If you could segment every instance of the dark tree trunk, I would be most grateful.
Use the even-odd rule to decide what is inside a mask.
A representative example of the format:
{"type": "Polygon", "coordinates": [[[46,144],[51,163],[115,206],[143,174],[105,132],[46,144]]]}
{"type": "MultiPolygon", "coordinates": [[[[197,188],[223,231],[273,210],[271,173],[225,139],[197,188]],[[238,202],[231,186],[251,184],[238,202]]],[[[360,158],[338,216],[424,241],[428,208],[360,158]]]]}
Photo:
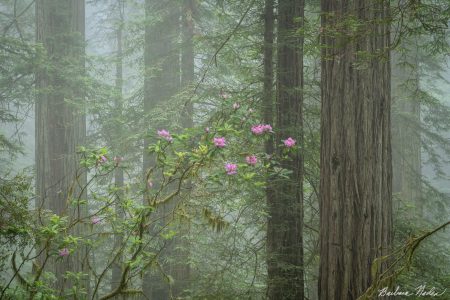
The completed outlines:
{"type": "MultiPolygon", "coordinates": [[[[303,227],[303,159],[298,150],[291,150],[286,158],[282,158],[286,147],[282,146],[283,140],[289,137],[293,138],[297,141],[297,145],[301,145],[303,139],[302,118],[303,52],[303,38],[297,31],[303,24],[304,2],[295,0],[280,0],[278,4],[277,73],[277,99],[276,104],[277,112],[276,121],[275,150],[277,155],[281,160],[281,166],[291,172],[289,179],[279,178],[271,178],[267,192],[269,216],[267,232],[268,294],[268,299],[303,299],[304,295],[302,225],[303,227]]],[[[270,114],[269,110],[270,104],[270,89],[268,89],[271,74],[269,56],[271,51],[266,47],[265,81],[266,93],[266,117],[270,114]]],[[[270,33],[266,32],[265,40],[269,48],[271,38],[270,33]]],[[[271,18],[271,7],[266,7],[267,17],[271,18]]],[[[270,30],[271,22],[270,20],[265,30],[270,30]]],[[[271,144],[266,144],[267,150],[271,151],[271,144]]],[[[265,4],[270,6],[270,2],[265,4]]]]}
{"type": "MultiPolygon", "coordinates": [[[[85,20],[84,0],[36,0],[36,16],[37,42],[42,44],[45,50],[51,67],[38,70],[36,76],[37,100],[35,108],[36,118],[36,207],[47,209],[60,216],[69,216],[69,220],[82,217],[87,210],[85,205],[78,205],[72,206],[68,203],[81,199],[86,199],[86,195],[80,195],[81,188],[86,182],[86,172],[80,168],[77,147],[85,144],[86,126],[84,110],[84,98],[82,85],[84,69],[84,46],[85,20]]],[[[57,261],[52,257],[45,266],[44,270],[55,273],[57,280],[55,288],[61,292],[72,284],[63,278],[66,271],[75,272],[86,271],[85,251],[79,247],[67,257],[57,261]]],[[[70,234],[77,235],[82,234],[83,228],[78,224],[70,234]]],[[[44,262],[41,256],[40,263],[44,262]]]]}
{"type": "MultiPolygon", "coordinates": [[[[181,104],[183,108],[181,118],[181,126],[184,128],[193,128],[193,106],[192,101],[189,101],[195,77],[194,70],[194,46],[193,42],[195,9],[195,0],[183,0],[182,13],[182,38],[181,61],[181,86],[183,95],[181,104]]],[[[171,247],[171,254],[173,262],[170,266],[170,273],[174,279],[174,284],[172,288],[172,296],[175,298],[183,296],[183,291],[189,288],[191,271],[189,264],[189,245],[188,241],[190,225],[182,220],[174,220],[175,222],[177,235],[173,239],[171,247]]],[[[185,189],[188,193],[192,187],[191,182],[185,182],[185,189]]]]}
{"type": "MultiPolygon", "coordinates": [[[[146,15],[144,61],[145,68],[144,87],[144,112],[146,115],[151,113],[154,108],[168,100],[180,90],[180,60],[179,49],[177,44],[180,31],[180,7],[178,1],[145,0],[145,11],[146,15]],[[157,22],[152,22],[157,18],[157,22]]],[[[143,281],[143,291],[145,296],[151,299],[169,299],[171,288],[157,269],[148,271],[144,276],[143,281]]],[[[158,235],[159,229],[166,225],[169,220],[169,213],[174,207],[174,203],[169,203],[159,206],[153,214],[153,219],[156,220],[153,228],[158,229],[151,235],[158,235]]],[[[150,167],[155,164],[155,158],[147,154],[146,150],[150,143],[149,139],[144,139],[144,157],[143,162],[144,180],[150,167]]],[[[161,121],[157,122],[150,120],[148,128],[159,129],[166,128],[170,121],[161,121]]],[[[160,263],[171,252],[172,245],[166,245],[159,258],[160,263]]],[[[159,189],[157,174],[153,177],[154,184],[153,189],[159,189]]],[[[162,268],[166,273],[170,272],[170,266],[161,263],[162,268]]]]}
{"type": "Polygon", "coordinates": [[[321,245],[320,258],[319,299],[355,299],[367,289],[373,280],[371,276],[371,265],[375,258],[389,253],[392,237],[392,179],[390,127],[390,106],[389,17],[389,2],[362,0],[349,2],[341,0],[322,0],[322,98],[321,131],[320,236],[321,245]]]}

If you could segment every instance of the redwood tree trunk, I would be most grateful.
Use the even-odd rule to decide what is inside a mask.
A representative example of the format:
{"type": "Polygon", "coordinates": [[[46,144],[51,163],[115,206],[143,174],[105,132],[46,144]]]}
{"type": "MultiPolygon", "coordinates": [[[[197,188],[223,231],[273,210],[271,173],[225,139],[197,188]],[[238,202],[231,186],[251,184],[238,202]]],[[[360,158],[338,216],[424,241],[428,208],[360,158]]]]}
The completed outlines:
{"type": "MultiPolygon", "coordinates": [[[[268,299],[303,299],[304,295],[303,249],[302,237],[303,215],[303,158],[297,148],[290,150],[285,159],[283,140],[289,137],[293,138],[297,141],[297,145],[301,145],[303,140],[302,117],[302,109],[303,99],[302,95],[303,75],[303,38],[297,30],[303,26],[304,2],[295,0],[279,0],[278,6],[277,71],[276,131],[275,140],[276,145],[275,152],[281,160],[281,167],[290,171],[289,179],[281,178],[272,178],[269,183],[268,196],[268,205],[269,215],[267,233],[268,299]]],[[[266,32],[266,36],[268,43],[271,35],[266,32]]],[[[270,70],[266,69],[266,76],[270,76],[270,70]]],[[[270,17],[270,8],[267,9],[270,17]]]]}
{"type": "MultiPolygon", "coordinates": [[[[36,76],[37,100],[35,108],[36,119],[36,207],[47,209],[60,216],[69,216],[69,221],[81,217],[87,211],[87,207],[78,205],[72,206],[68,204],[79,199],[86,199],[86,195],[80,195],[81,189],[86,182],[86,173],[80,168],[79,159],[76,153],[78,146],[85,145],[86,125],[84,110],[84,98],[82,85],[84,69],[84,47],[85,19],[84,0],[36,0],[36,16],[37,42],[42,44],[47,54],[48,63],[52,66],[37,71],[36,76]]],[[[57,281],[54,287],[62,293],[72,284],[63,278],[66,271],[75,272],[86,271],[85,252],[79,247],[69,256],[57,261],[52,257],[45,266],[44,270],[55,274],[57,281]]],[[[82,233],[83,228],[78,224],[70,234],[77,235],[82,233]]],[[[43,263],[42,255],[39,263],[43,263]]]]}
{"type": "MultiPolygon", "coordinates": [[[[193,128],[193,105],[190,99],[195,78],[194,67],[194,45],[193,40],[195,23],[194,19],[196,11],[195,0],[183,0],[182,11],[182,22],[181,69],[181,76],[182,100],[181,104],[182,108],[181,123],[182,128],[193,128]]],[[[171,251],[172,262],[170,266],[170,273],[174,279],[172,294],[174,298],[186,296],[184,290],[189,289],[191,270],[189,264],[190,247],[189,242],[189,236],[190,226],[189,221],[178,219],[174,220],[175,230],[177,233],[172,242],[171,251]]],[[[191,182],[189,181],[185,183],[187,194],[193,188],[191,182]]],[[[189,200],[187,195],[184,201],[189,200]]],[[[175,201],[180,200],[176,197],[175,201]]]]}
{"type": "Polygon", "coordinates": [[[349,2],[342,0],[322,0],[322,103],[321,126],[321,186],[320,193],[321,233],[319,299],[355,299],[363,293],[371,283],[371,266],[374,258],[388,254],[391,245],[392,235],[392,179],[390,129],[390,74],[389,51],[389,1],[358,0],[349,2]]]}
{"type": "MultiPolygon", "coordinates": [[[[144,113],[149,116],[155,108],[167,101],[180,90],[180,58],[178,44],[177,46],[180,30],[180,7],[178,1],[145,0],[145,11],[147,22],[145,29],[144,62],[145,67],[144,88],[144,113]]],[[[161,273],[156,269],[146,271],[143,280],[143,290],[145,297],[152,299],[169,299],[171,289],[161,273]]],[[[173,203],[167,203],[157,207],[153,214],[154,224],[152,228],[156,230],[150,234],[158,236],[160,229],[166,225],[170,216],[169,212],[173,209],[173,203]]],[[[155,158],[147,154],[146,150],[151,142],[147,137],[144,141],[143,170],[145,179],[148,170],[155,164],[155,158]]],[[[168,120],[155,121],[148,117],[148,128],[155,130],[165,128],[170,124],[168,120]]],[[[172,249],[168,242],[160,255],[160,265],[167,274],[170,270],[170,265],[163,264],[164,258],[172,249]]],[[[159,189],[158,180],[158,174],[155,174],[153,180],[154,184],[153,189],[159,189]]],[[[154,249],[157,253],[161,249],[154,249]]]]}

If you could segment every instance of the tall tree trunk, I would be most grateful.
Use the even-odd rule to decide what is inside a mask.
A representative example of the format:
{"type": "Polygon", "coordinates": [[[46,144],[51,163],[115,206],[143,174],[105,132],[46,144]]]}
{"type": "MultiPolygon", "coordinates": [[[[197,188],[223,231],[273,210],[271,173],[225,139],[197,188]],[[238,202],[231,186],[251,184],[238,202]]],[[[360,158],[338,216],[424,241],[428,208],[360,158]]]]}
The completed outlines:
{"type": "MultiPolygon", "coordinates": [[[[124,12],[124,4],[123,0],[118,0],[119,12],[119,24],[117,30],[117,42],[116,65],[116,77],[115,81],[116,97],[115,102],[116,118],[121,121],[122,117],[123,103],[123,44],[122,40],[123,34],[124,12]]],[[[119,220],[122,220],[124,216],[123,208],[121,207],[121,203],[124,199],[124,174],[123,169],[120,164],[121,159],[117,159],[117,165],[114,171],[114,178],[115,186],[117,189],[117,193],[115,205],[115,211],[119,220]]],[[[120,283],[121,280],[122,270],[123,255],[120,254],[114,262],[112,268],[111,290],[115,290],[120,283]]],[[[116,154],[120,157],[124,156],[124,146],[121,141],[124,135],[121,129],[121,124],[119,120],[116,125],[115,132],[119,133],[115,139],[116,154]]],[[[123,235],[116,233],[114,236],[114,250],[118,251],[123,241],[123,235]]]]}
{"type": "MultiPolygon", "coordinates": [[[[303,248],[302,236],[303,216],[303,159],[298,150],[291,150],[285,159],[284,154],[286,147],[282,146],[283,140],[292,136],[300,146],[303,140],[302,117],[303,98],[302,94],[303,80],[303,39],[297,30],[303,26],[304,0],[280,0],[278,4],[277,75],[277,100],[276,104],[277,112],[275,142],[277,146],[275,150],[283,168],[291,171],[289,179],[277,178],[270,181],[268,205],[269,215],[267,232],[268,278],[268,299],[303,299],[304,295],[303,248]]],[[[267,67],[265,76],[270,76],[270,68],[267,67]]],[[[270,32],[265,35],[270,44],[270,32]]],[[[270,7],[266,7],[267,11],[270,17],[270,7]]],[[[271,26],[270,22],[265,26],[271,26]]]]}
{"type": "MultiPolygon", "coordinates": [[[[82,85],[84,69],[84,49],[85,19],[84,0],[36,0],[36,16],[37,42],[42,43],[46,51],[50,67],[45,69],[39,69],[36,75],[37,98],[36,107],[36,207],[47,209],[60,216],[69,216],[69,220],[82,217],[88,208],[78,205],[72,206],[68,204],[79,199],[86,199],[86,195],[80,195],[81,189],[86,182],[86,173],[80,167],[76,152],[77,148],[85,143],[86,123],[84,112],[84,98],[82,85]],[[74,187],[71,193],[69,191],[74,187]]],[[[78,248],[67,257],[57,261],[52,257],[45,266],[45,271],[53,272],[57,278],[55,288],[61,292],[72,284],[63,278],[66,272],[86,272],[85,253],[82,249],[78,248]]],[[[79,224],[70,234],[77,235],[84,230],[79,224]]]]}
{"type": "MultiPolygon", "coordinates": [[[[194,49],[193,38],[194,32],[195,0],[183,0],[182,15],[182,37],[181,60],[181,87],[185,96],[182,103],[183,109],[181,118],[182,128],[193,128],[193,105],[189,98],[195,77],[194,68],[194,49]]],[[[174,238],[172,244],[172,252],[171,254],[173,262],[170,267],[170,273],[174,279],[174,284],[172,290],[172,294],[174,298],[181,297],[184,290],[189,288],[190,278],[189,253],[189,244],[187,241],[189,234],[189,223],[182,220],[176,220],[175,224],[179,227],[175,228],[177,234],[174,238]]],[[[186,182],[186,190],[189,191],[192,187],[191,182],[186,182]]]]}
{"type": "MultiPolygon", "coordinates": [[[[177,44],[179,32],[180,7],[176,1],[145,0],[146,23],[145,30],[144,63],[145,67],[144,90],[144,113],[149,115],[156,106],[167,101],[180,90],[180,62],[179,51],[177,44]],[[151,22],[157,15],[160,18],[155,22],[151,22]]],[[[154,270],[149,270],[145,275],[143,281],[143,291],[145,296],[151,299],[168,299],[170,291],[169,285],[163,278],[163,276],[154,270]]],[[[167,218],[165,217],[173,207],[173,203],[169,203],[158,206],[153,218],[158,221],[154,228],[161,227],[167,224],[167,218]]],[[[151,166],[155,164],[155,158],[147,154],[146,150],[150,142],[147,138],[144,141],[144,158],[143,162],[144,178],[146,178],[147,172],[151,166]]],[[[159,129],[164,128],[168,125],[168,121],[150,122],[148,128],[159,129]]],[[[160,259],[171,251],[166,245],[166,249],[160,254],[160,259]]],[[[159,188],[157,178],[154,178],[154,190],[159,188]]],[[[166,273],[170,268],[165,265],[161,266],[166,273]]]]}
{"type": "Polygon", "coordinates": [[[322,0],[322,74],[321,151],[320,228],[321,236],[319,294],[319,299],[355,299],[363,293],[371,283],[371,265],[375,258],[387,254],[391,246],[392,234],[392,177],[390,131],[390,91],[389,32],[389,1],[358,0],[349,2],[342,0],[322,0]]]}
{"type": "Polygon", "coordinates": [[[392,115],[392,152],[393,174],[393,193],[398,195],[400,199],[414,205],[414,210],[410,216],[413,220],[417,217],[421,217],[423,213],[423,208],[421,196],[421,142],[420,131],[420,101],[418,97],[419,81],[417,67],[418,69],[418,62],[417,51],[411,49],[417,49],[414,39],[409,38],[405,38],[400,45],[404,50],[404,52],[394,51],[392,57],[392,100],[393,104],[392,115]]]}

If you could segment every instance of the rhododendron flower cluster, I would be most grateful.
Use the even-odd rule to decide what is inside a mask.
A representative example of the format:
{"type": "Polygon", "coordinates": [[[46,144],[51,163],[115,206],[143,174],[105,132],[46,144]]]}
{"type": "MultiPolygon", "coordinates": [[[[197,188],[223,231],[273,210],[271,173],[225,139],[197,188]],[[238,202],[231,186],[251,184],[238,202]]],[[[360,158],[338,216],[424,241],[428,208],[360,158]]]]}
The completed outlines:
{"type": "Polygon", "coordinates": [[[237,165],[232,163],[226,163],[225,166],[226,173],[229,175],[232,175],[237,174],[237,165]]]}
{"type": "Polygon", "coordinates": [[[64,257],[69,255],[70,253],[68,248],[62,248],[64,249],[60,249],[59,252],[58,250],[59,256],[64,257]]]}
{"type": "Polygon", "coordinates": [[[273,132],[272,129],[271,125],[267,124],[259,124],[251,127],[251,132],[256,135],[261,135],[267,132],[273,132]]]}
{"type": "Polygon", "coordinates": [[[168,131],[164,129],[160,130],[157,131],[158,136],[168,141],[169,142],[171,142],[173,139],[169,132],[170,131],[168,131]]]}
{"type": "Polygon", "coordinates": [[[288,139],[284,140],[284,145],[289,148],[293,147],[296,143],[296,140],[295,140],[290,137],[288,139]]]}
{"type": "MultiPolygon", "coordinates": [[[[273,133],[273,129],[271,125],[267,124],[256,124],[251,127],[252,134],[257,135],[262,135],[266,133],[273,133]]],[[[227,175],[233,175],[237,174],[238,165],[234,163],[225,163],[224,167],[227,175]]],[[[227,146],[227,141],[225,137],[214,137],[213,140],[214,145],[218,148],[223,148],[227,146]]],[[[158,136],[170,142],[172,141],[172,137],[168,131],[164,129],[157,131],[158,136]]],[[[255,166],[258,162],[258,159],[256,155],[249,155],[245,157],[246,163],[251,166],[255,166]]],[[[294,147],[296,144],[296,140],[291,137],[286,138],[288,139],[283,140],[285,147],[290,148],[294,147]]],[[[96,217],[92,217],[92,224],[96,224],[100,222],[100,218],[96,217]]],[[[114,157],[114,160],[117,164],[122,161],[122,157],[114,157]]],[[[153,188],[153,182],[149,179],[147,183],[148,188],[153,188]]],[[[240,108],[240,104],[236,102],[233,105],[233,109],[237,109],[240,108]]],[[[205,126],[204,130],[206,133],[210,133],[210,128],[205,126]]],[[[106,157],[101,156],[102,161],[106,161],[106,157]]],[[[250,114],[254,110],[249,109],[250,114]]]]}
{"type": "Polygon", "coordinates": [[[225,147],[227,143],[225,138],[223,137],[215,137],[213,140],[214,143],[216,147],[221,148],[225,147]]]}
{"type": "Polygon", "coordinates": [[[252,165],[256,165],[258,161],[256,156],[254,155],[250,155],[252,156],[247,156],[246,159],[247,164],[252,165]]]}

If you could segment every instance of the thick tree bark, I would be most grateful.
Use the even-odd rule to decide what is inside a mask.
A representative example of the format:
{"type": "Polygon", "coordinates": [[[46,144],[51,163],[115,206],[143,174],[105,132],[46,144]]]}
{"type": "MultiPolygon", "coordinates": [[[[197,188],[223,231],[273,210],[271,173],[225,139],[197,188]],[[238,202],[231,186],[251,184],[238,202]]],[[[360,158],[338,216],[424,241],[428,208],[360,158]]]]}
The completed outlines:
{"type": "Polygon", "coordinates": [[[363,293],[371,283],[371,265],[375,258],[389,253],[392,237],[392,181],[390,125],[390,106],[389,19],[389,2],[365,0],[351,1],[336,0],[332,1],[322,0],[322,95],[321,140],[320,239],[321,243],[320,262],[319,299],[355,299],[363,293]]]}
{"type": "MultiPolygon", "coordinates": [[[[36,0],[36,16],[37,42],[42,44],[46,52],[50,67],[45,69],[38,69],[36,76],[37,97],[36,108],[36,204],[37,208],[47,209],[60,216],[69,216],[69,220],[82,217],[87,210],[86,206],[72,206],[68,203],[81,199],[86,199],[86,195],[80,195],[81,189],[86,183],[86,173],[80,168],[79,159],[76,153],[77,147],[85,144],[86,126],[84,111],[84,98],[82,84],[82,78],[84,71],[84,45],[85,21],[84,0],[36,0]]],[[[52,257],[45,266],[45,271],[53,272],[57,278],[55,288],[61,292],[72,284],[63,278],[66,271],[75,272],[86,272],[85,253],[82,249],[78,248],[67,257],[57,261],[52,257]]],[[[84,230],[79,224],[70,234],[77,235],[84,230]]]]}
{"type": "MultiPolygon", "coordinates": [[[[292,137],[297,141],[297,145],[301,145],[303,140],[302,117],[302,109],[303,99],[302,95],[303,75],[303,38],[297,31],[303,24],[304,2],[295,0],[280,0],[278,4],[277,75],[277,97],[276,106],[277,110],[275,142],[277,146],[275,150],[283,168],[291,171],[289,179],[279,178],[270,179],[268,191],[268,205],[269,215],[267,232],[268,294],[268,299],[303,299],[304,295],[302,225],[303,227],[303,159],[298,150],[291,150],[285,159],[283,158],[286,147],[282,146],[283,140],[292,137]]],[[[270,33],[266,33],[267,42],[270,43],[270,33]]],[[[266,76],[270,76],[270,69],[267,65],[266,76]]],[[[270,18],[270,8],[266,9],[270,18]]],[[[270,83],[267,77],[266,88],[270,83]]],[[[265,26],[271,26],[270,22],[265,26]]]]}
{"type": "MultiPolygon", "coordinates": [[[[145,28],[144,63],[145,67],[144,88],[144,113],[149,114],[155,107],[168,100],[180,90],[180,64],[179,49],[177,46],[180,30],[179,23],[181,8],[176,1],[145,0],[146,25],[145,28]]],[[[170,288],[168,283],[164,280],[162,275],[156,270],[150,270],[144,275],[143,282],[143,291],[145,296],[151,299],[169,299],[170,288]]],[[[168,203],[157,207],[156,211],[153,215],[155,220],[159,220],[155,227],[162,227],[167,224],[167,218],[165,217],[173,208],[173,203],[168,203]]],[[[144,179],[146,178],[147,172],[151,166],[155,164],[155,158],[149,155],[146,150],[150,143],[149,139],[144,139],[144,157],[143,161],[144,179]]],[[[150,120],[148,128],[161,129],[166,127],[169,121],[165,121],[155,122],[150,120]]],[[[164,256],[170,253],[171,247],[167,246],[160,255],[160,261],[162,261],[164,256]]],[[[171,267],[161,263],[164,272],[169,272],[171,267]]],[[[155,176],[153,189],[159,189],[158,181],[155,176]]]]}

